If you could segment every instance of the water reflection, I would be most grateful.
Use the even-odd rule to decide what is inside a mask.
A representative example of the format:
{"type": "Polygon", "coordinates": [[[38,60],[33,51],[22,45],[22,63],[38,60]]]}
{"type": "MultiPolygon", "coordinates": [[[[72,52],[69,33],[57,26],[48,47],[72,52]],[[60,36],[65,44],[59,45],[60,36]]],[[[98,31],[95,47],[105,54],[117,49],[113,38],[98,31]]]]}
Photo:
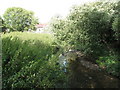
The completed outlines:
{"type": "Polygon", "coordinates": [[[76,60],[77,55],[75,50],[71,50],[71,49],[67,52],[63,53],[59,55],[59,60],[60,68],[65,72],[67,72],[68,64],[70,63],[70,59],[72,61],[76,60]]]}
{"type": "Polygon", "coordinates": [[[68,62],[64,54],[63,53],[59,55],[59,60],[60,68],[65,72],[67,72],[68,62]]]}

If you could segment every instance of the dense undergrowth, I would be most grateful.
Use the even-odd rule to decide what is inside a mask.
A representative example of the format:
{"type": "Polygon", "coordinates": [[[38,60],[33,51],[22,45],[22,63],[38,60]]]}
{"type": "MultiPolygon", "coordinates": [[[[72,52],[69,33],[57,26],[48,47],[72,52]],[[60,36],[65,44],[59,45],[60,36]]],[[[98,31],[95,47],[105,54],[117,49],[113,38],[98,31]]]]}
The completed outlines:
{"type": "Polygon", "coordinates": [[[49,34],[42,34],[26,33],[18,32],[14,32],[12,33],[7,33],[9,34],[2,35],[2,51],[3,55],[2,59],[3,71],[3,88],[13,87],[13,88],[17,87],[18,88],[26,88],[24,87],[33,88],[43,88],[66,87],[66,81],[67,79],[65,73],[60,71],[59,65],[55,64],[58,62],[58,56],[60,53],[60,51],[56,51],[56,44],[54,40],[55,40],[53,36],[49,34]]]}
{"type": "Polygon", "coordinates": [[[93,62],[99,64],[100,67],[104,67],[107,72],[119,78],[120,78],[119,74],[120,72],[120,48],[119,50],[120,42],[120,34],[119,23],[120,19],[119,17],[120,15],[119,10],[120,2],[113,3],[107,2],[94,2],[96,3],[91,3],[80,6],[76,6],[72,8],[70,14],[65,18],[67,19],[56,18],[50,23],[50,27],[54,34],[55,35],[47,34],[39,34],[23,32],[15,32],[7,33],[2,35],[2,56],[3,78],[3,88],[13,87],[22,88],[26,87],[31,88],[57,88],[62,87],[60,88],[65,88],[69,87],[68,84],[69,80],[68,78],[69,76],[64,73],[58,64],[59,56],[62,52],[66,52],[70,49],[77,50],[84,54],[88,59],[88,61],[93,62]]]}
{"type": "Polygon", "coordinates": [[[97,63],[101,66],[101,65],[105,67],[106,67],[106,71],[118,77],[120,77],[119,75],[120,71],[120,47],[119,49],[120,43],[120,2],[109,2],[99,1],[97,2],[89,3],[82,5],[75,6],[72,8],[71,9],[69,14],[65,19],[59,18],[61,17],[54,18],[50,25],[51,25],[52,28],[50,29],[54,32],[54,36],[58,39],[59,43],[66,43],[66,45],[68,45],[73,49],[78,50],[85,54],[89,59],[88,60],[92,62],[97,63]]]}

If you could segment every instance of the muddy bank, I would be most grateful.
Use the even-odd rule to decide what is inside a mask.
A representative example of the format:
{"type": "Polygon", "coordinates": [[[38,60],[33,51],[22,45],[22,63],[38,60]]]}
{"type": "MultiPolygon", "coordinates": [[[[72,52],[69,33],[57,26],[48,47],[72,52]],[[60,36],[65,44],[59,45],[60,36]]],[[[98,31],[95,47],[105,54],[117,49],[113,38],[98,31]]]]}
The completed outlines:
{"type": "Polygon", "coordinates": [[[71,88],[119,88],[120,86],[120,80],[117,78],[108,74],[108,73],[104,71],[106,70],[100,69],[96,64],[92,64],[91,62],[83,60],[78,60],[80,61],[75,61],[70,64],[69,67],[69,72],[70,76],[68,77],[70,77],[69,84],[71,88]]]}

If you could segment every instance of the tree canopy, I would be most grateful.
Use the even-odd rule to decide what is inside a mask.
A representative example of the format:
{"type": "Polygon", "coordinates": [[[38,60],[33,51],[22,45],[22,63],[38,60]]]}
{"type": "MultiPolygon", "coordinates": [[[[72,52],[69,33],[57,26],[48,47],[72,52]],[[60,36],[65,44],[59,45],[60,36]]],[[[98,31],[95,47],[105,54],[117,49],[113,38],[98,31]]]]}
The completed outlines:
{"type": "Polygon", "coordinates": [[[29,11],[19,7],[11,7],[13,8],[8,8],[5,12],[3,16],[4,18],[5,24],[8,29],[10,29],[10,31],[19,31],[30,30],[28,29],[34,30],[35,29],[35,25],[38,23],[38,19],[35,17],[33,12],[31,11],[29,11]]]}
{"type": "Polygon", "coordinates": [[[4,21],[0,15],[0,32],[4,32],[6,29],[4,22],[4,21]]]}
{"type": "Polygon", "coordinates": [[[61,40],[61,42],[66,42],[66,43],[71,45],[76,49],[78,49],[82,51],[87,54],[98,56],[102,54],[104,55],[103,50],[106,51],[111,48],[114,49],[120,44],[118,39],[119,37],[119,30],[118,26],[119,16],[119,2],[114,3],[112,2],[95,2],[93,3],[85,4],[81,6],[75,6],[70,10],[70,14],[68,15],[66,19],[57,19],[51,24],[53,28],[51,29],[53,30],[55,34],[54,35],[59,39],[57,40],[61,40]]]}

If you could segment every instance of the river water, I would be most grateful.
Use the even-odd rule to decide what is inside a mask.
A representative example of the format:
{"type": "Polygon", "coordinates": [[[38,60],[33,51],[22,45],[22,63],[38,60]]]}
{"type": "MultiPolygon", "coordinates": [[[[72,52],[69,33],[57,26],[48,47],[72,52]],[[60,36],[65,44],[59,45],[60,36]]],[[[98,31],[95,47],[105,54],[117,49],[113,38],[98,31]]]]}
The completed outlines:
{"type": "Polygon", "coordinates": [[[60,54],[59,56],[59,60],[60,68],[65,72],[67,72],[68,63],[67,58],[63,55],[65,54],[60,54]]]}

